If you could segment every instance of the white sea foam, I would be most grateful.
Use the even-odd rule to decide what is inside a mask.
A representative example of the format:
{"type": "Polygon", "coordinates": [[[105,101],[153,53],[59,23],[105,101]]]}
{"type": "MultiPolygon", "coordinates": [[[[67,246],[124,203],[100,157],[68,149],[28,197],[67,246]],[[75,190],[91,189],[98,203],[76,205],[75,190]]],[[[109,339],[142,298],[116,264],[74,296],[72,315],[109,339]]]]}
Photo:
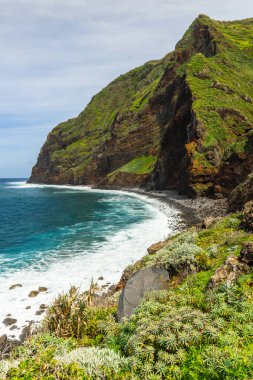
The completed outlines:
{"type": "Polygon", "coordinates": [[[174,209],[167,206],[166,215],[164,211],[164,205],[157,201],[138,194],[128,193],[123,191],[95,190],[81,186],[59,186],[37,185],[13,182],[8,185],[21,188],[42,187],[50,187],[86,191],[107,192],[120,195],[127,195],[140,198],[144,201],[152,217],[139,223],[126,227],[113,235],[108,234],[106,242],[96,244],[91,251],[85,251],[75,250],[75,243],[70,251],[63,252],[58,260],[50,259],[59,253],[53,251],[45,258],[47,265],[40,259],[37,264],[25,269],[13,271],[0,276],[0,298],[1,302],[0,315],[0,322],[9,314],[18,320],[17,324],[18,330],[11,331],[1,323],[0,326],[0,335],[4,333],[18,337],[23,327],[30,320],[39,321],[43,316],[34,315],[41,304],[49,304],[58,293],[68,290],[71,285],[79,286],[83,289],[87,289],[92,278],[96,281],[101,276],[106,280],[97,283],[107,282],[114,283],[118,281],[125,267],[142,257],[146,252],[146,248],[153,243],[164,238],[178,229],[179,213],[174,209]],[[31,290],[37,290],[40,285],[48,288],[48,292],[39,294],[36,298],[29,298],[28,295],[31,290]],[[9,291],[10,286],[18,282],[23,286],[9,291]],[[30,310],[25,308],[31,306],[30,310]]]}

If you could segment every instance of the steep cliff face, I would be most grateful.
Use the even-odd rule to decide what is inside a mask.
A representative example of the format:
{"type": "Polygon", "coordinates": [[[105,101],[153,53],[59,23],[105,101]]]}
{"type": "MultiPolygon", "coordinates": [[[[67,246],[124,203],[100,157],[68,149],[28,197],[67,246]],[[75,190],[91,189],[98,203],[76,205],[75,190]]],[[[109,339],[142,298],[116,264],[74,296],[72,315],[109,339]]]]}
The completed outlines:
{"type": "Polygon", "coordinates": [[[193,195],[226,195],[253,170],[253,19],[231,22],[219,22],[202,15],[195,20],[176,47],[174,51],[158,61],[152,61],[119,77],[95,96],[79,116],[60,124],[52,130],[40,152],[37,163],[33,169],[29,182],[66,184],[85,184],[107,187],[145,187],[149,189],[177,189],[182,193],[193,195]]]}

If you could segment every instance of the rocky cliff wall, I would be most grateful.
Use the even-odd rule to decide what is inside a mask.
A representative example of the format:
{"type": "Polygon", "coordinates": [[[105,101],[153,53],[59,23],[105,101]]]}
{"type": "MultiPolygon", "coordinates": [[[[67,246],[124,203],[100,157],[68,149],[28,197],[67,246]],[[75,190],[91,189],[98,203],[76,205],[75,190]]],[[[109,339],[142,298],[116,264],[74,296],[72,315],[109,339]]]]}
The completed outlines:
{"type": "Polygon", "coordinates": [[[219,22],[202,15],[195,20],[176,47],[175,51],[166,55],[163,59],[150,62],[121,76],[92,98],[91,102],[79,116],[60,124],[52,130],[42,148],[29,181],[38,183],[79,184],[107,187],[143,187],[149,189],[176,189],[185,194],[192,195],[227,196],[253,169],[253,19],[231,22],[219,22]]]}

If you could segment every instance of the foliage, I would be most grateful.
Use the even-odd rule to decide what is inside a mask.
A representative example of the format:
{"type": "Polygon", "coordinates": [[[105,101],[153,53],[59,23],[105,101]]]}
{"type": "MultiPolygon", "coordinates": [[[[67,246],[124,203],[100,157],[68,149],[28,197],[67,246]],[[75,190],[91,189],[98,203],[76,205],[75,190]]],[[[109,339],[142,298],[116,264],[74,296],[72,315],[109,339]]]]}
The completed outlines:
{"type": "Polygon", "coordinates": [[[213,289],[207,286],[213,273],[231,254],[239,256],[243,241],[253,241],[253,234],[243,229],[241,214],[231,214],[213,224],[211,228],[200,230],[192,229],[167,239],[165,247],[153,254],[145,256],[138,264],[138,268],[155,263],[174,271],[168,290],[148,292],[130,318],[118,322],[115,318],[115,309],[105,304],[98,306],[94,292],[94,284],[86,293],[81,293],[75,288],[71,288],[69,293],[60,295],[49,309],[42,332],[29,338],[23,346],[17,348],[11,355],[10,359],[0,362],[0,377],[7,380],[56,380],[74,379],[79,380],[104,379],[111,380],[135,379],[172,380],[176,379],[189,380],[211,380],[222,379],[249,380],[253,378],[253,271],[241,276],[234,284],[227,284],[225,280],[220,286],[213,289]],[[188,266],[195,271],[189,271],[182,276],[181,270],[188,266]]]}
{"type": "Polygon", "coordinates": [[[82,340],[82,343],[86,345],[91,345],[102,341],[103,339],[101,332],[100,324],[111,314],[115,311],[113,307],[102,308],[91,306],[92,290],[92,286],[89,291],[82,293],[76,288],[72,287],[68,293],[59,295],[48,310],[46,317],[44,320],[43,327],[44,330],[54,334],[59,337],[73,337],[82,340]]]}
{"type": "Polygon", "coordinates": [[[180,235],[163,248],[156,253],[156,255],[150,257],[148,261],[149,265],[153,264],[160,267],[166,268],[170,272],[174,274],[178,272],[182,269],[187,269],[191,271],[197,270],[199,262],[201,264],[201,258],[204,258],[205,254],[202,248],[198,247],[195,243],[197,237],[196,233],[187,232],[180,235]],[[197,259],[200,258],[200,260],[197,259]]]}
{"type": "Polygon", "coordinates": [[[104,378],[107,374],[112,376],[122,370],[129,370],[129,360],[120,356],[120,355],[111,350],[107,348],[87,347],[89,348],[77,348],[77,349],[57,357],[56,358],[57,361],[65,365],[69,365],[75,362],[81,368],[85,370],[90,377],[95,378],[104,378]]]}
{"type": "Polygon", "coordinates": [[[17,349],[13,356],[12,360],[1,362],[1,379],[16,379],[33,380],[42,379],[48,380],[59,379],[63,380],[72,379],[80,380],[103,379],[125,379],[129,370],[129,360],[121,357],[120,355],[109,349],[89,348],[77,348],[77,342],[73,339],[63,339],[47,334],[39,334],[29,339],[22,348],[17,349]]]}
{"type": "Polygon", "coordinates": [[[192,150],[192,168],[194,175],[215,175],[217,164],[223,158],[228,161],[234,154],[246,153],[249,149],[249,134],[252,129],[253,115],[252,110],[253,88],[251,83],[252,73],[252,60],[253,45],[252,41],[253,33],[252,19],[232,22],[217,22],[206,17],[201,19],[202,24],[211,27],[212,38],[216,45],[216,53],[211,57],[202,53],[193,55],[186,67],[187,82],[191,89],[193,98],[193,110],[197,120],[197,128],[202,138],[203,147],[200,153],[197,149],[192,150]],[[215,152],[215,160],[213,159],[214,155],[211,150],[215,152]]]}

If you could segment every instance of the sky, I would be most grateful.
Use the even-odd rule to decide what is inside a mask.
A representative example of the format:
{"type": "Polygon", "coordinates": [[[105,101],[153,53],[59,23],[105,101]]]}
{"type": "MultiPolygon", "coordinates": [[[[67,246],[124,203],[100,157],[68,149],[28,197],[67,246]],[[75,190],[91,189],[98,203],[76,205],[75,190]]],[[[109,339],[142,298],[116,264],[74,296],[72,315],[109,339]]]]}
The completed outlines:
{"type": "Polygon", "coordinates": [[[193,20],[200,14],[206,14],[214,19],[229,20],[253,17],[253,4],[252,0],[133,0],[0,0],[0,47],[1,51],[0,70],[0,178],[14,178],[29,177],[32,167],[35,163],[38,153],[50,130],[60,122],[78,115],[90,100],[92,96],[119,75],[152,59],[159,59],[172,50],[193,20]]]}

